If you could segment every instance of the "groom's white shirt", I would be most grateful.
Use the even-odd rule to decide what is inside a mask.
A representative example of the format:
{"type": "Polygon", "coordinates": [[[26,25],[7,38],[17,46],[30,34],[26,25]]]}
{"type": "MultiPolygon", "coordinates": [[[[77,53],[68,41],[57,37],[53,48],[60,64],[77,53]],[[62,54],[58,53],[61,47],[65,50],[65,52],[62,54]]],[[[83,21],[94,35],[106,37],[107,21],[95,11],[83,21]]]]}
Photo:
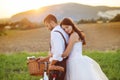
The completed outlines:
{"type": "Polygon", "coordinates": [[[67,43],[68,43],[69,36],[68,35],[59,25],[55,27],[51,32],[51,42],[50,40],[51,44],[51,52],[53,55],[50,59],[50,61],[55,60],[62,61],[63,60],[62,56],[62,52],[63,53],[65,49],[65,45],[64,40],[62,36],[59,32],[55,32],[56,30],[61,32],[65,38],[67,43]]]}

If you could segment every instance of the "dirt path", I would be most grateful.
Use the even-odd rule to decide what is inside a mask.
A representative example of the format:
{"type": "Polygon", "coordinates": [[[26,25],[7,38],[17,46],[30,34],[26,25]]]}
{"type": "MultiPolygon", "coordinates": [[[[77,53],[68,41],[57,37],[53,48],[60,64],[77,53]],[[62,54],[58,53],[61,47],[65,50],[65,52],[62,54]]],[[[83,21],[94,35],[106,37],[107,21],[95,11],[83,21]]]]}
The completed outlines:
{"type": "MultiPolygon", "coordinates": [[[[24,51],[28,51],[32,52],[41,51],[48,51],[49,49],[49,44],[50,34],[49,36],[50,32],[47,29],[43,27],[43,28],[36,29],[30,30],[26,30],[22,31],[18,30],[14,31],[10,31],[8,32],[9,34],[5,36],[0,36],[0,52],[7,52],[24,51]]],[[[97,50],[111,50],[120,49],[120,23],[105,23],[101,24],[82,24],[78,26],[85,32],[86,36],[87,44],[84,48],[84,49],[97,50]]]]}

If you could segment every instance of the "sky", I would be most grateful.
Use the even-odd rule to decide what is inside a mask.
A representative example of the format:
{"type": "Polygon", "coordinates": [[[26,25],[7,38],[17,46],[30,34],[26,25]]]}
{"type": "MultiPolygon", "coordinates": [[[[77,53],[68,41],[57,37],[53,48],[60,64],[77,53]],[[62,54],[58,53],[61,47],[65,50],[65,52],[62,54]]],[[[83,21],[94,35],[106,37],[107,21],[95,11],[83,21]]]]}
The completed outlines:
{"type": "Polygon", "coordinates": [[[87,5],[96,6],[105,6],[116,7],[120,7],[120,0],[0,0],[0,18],[8,18],[17,13],[33,9],[37,10],[39,8],[46,6],[57,4],[65,3],[69,2],[73,2],[87,5]]]}

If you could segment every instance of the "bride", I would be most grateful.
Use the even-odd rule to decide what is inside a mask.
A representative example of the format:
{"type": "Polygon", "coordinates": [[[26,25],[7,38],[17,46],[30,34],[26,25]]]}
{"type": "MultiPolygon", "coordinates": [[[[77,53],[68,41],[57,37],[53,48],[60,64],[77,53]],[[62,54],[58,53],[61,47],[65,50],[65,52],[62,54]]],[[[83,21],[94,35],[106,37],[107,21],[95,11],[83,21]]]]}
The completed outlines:
{"type": "Polygon", "coordinates": [[[69,34],[70,38],[69,39],[68,45],[62,56],[64,57],[68,57],[67,63],[66,66],[67,64],[66,80],[108,80],[108,79],[101,69],[99,65],[96,61],[91,58],[87,56],[82,55],[82,45],[85,45],[86,44],[85,40],[85,36],[83,32],[78,29],[70,18],[64,18],[61,22],[60,24],[63,29],[64,29],[67,34],[69,34]]]}

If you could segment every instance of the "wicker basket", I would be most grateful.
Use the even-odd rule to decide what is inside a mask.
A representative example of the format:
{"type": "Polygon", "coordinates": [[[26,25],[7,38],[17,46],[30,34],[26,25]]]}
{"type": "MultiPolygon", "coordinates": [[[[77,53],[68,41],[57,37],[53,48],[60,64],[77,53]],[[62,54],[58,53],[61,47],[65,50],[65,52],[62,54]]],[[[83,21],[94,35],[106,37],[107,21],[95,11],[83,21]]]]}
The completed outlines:
{"type": "Polygon", "coordinates": [[[35,59],[31,60],[29,59],[27,63],[28,67],[28,68],[30,75],[37,76],[42,76],[44,72],[45,65],[44,62],[37,62],[35,59]]]}
{"type": "MultiPolygon", "coordinates": [[[[44,72],[44,70],[48,71],[46,72],[49,73],[48,66],[49,66],[49,62],[48,61],[44,61],[38,62],[35,58],[31,58],[30,60],[29,58],[27,62],[28,68],[30,75],[35,76],[43,76],[44,72]],[[46,63],[47,63],[47,64],[46,65],[46,63]]],[[[59,67],[61,66],[52,66],[50,70],[56,70],[61,71],[59,70],[60,68],[59,67]]]]}

